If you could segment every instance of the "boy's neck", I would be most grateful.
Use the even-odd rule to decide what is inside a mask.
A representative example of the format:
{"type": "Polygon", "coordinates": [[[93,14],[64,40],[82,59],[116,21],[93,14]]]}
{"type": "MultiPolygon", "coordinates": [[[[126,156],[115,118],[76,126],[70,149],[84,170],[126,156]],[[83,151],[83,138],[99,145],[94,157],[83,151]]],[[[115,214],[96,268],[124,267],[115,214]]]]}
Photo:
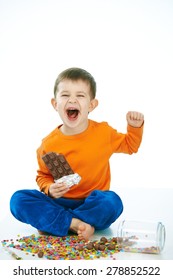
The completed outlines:
{"type": "Polygon", "coordinates": [[[67,126],[63,124],[60,128],[60,131],[65,135],[70,135],[68,136],[72,135],[76,135],[79,134],[83,132],[87,129],[89,124],[89,119],[86,124],[84,126],[80,127],[76,127],[72,128],[67,126]]]}

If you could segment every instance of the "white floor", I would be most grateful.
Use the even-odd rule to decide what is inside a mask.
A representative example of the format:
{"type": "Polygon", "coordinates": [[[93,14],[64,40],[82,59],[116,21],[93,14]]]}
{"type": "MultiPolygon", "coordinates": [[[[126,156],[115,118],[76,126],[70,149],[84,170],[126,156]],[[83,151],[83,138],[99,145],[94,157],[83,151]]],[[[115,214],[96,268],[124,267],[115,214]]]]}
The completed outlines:
{"type": "MultiPolygon", "coordinates": [[[[117,230],[118,225],[121,220],[136,220],[140,221],[147,220],[152,221],[161,222],[165,225],[166,231],[166,240],[164,249],[161,254],[157,255],[153,254],[127,253],[123,252],[116,254],[116,259],[119,260],[173,260],[173,224],[172,220],[173,210],[173,189],[169,188],[161,189],[152,188],[140,189],[128,189],[116,189],[117,193],[121,196],[124,204],[124,209],[123,213],[120,217],[109,229],[95,233],[94,239],[98,239],[102,236],[111,237],[116,236],[117,230]]],[[[33,234],[37,234],[36,230],[30,226],[19,222],[12,216],[9,210],[8,204],[9,202],[8,198],[1,201],[0,212],[2,213],[0,221],[0,241],[7,239],[17,239],[19,234],[20,237],[33,234]]],[[[0,260],[9,260],[13,258],[5,251],[0,244],[0,260]]],[[[18,255],[25,259],[30,259],[34,260],[32,256],[26,256],[26,254],[19,251],[18,255]]]]}

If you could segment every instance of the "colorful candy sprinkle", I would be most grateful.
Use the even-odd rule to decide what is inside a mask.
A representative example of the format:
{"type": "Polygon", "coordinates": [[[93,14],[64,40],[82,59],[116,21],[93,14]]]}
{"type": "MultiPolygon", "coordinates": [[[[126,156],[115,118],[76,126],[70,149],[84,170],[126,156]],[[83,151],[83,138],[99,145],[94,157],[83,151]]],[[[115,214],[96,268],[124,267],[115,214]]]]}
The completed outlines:
{"type": "Polygon", "coordinates": [[[40,236],[33,235],[26,236],[16,239],[15,241],[11,240],[5,240],[1,241],[2,245],[8,247],[20,250],[27,254],[31,254],[33,257],[36,256],[40,258],[45,258],[49,260],[79,260],[83,259],[88,260],[92,260],[100,258],[110,258],[115,259],[114,254],[120,252],[115,238],[105,239],[107,238],[103,237],[99,240],[91,241],[87,242],[83,240],[79,240],[78,235],[71,235],[64,237],[59,237],[48,235],[38,235],[40,236]]]}

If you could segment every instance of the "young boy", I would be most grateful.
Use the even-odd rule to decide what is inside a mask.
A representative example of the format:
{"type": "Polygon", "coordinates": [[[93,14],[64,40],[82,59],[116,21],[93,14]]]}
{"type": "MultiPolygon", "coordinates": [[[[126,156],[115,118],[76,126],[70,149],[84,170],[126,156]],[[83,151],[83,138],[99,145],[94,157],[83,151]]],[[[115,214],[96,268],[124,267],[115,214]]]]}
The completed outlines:
{"type": "Polygon", "coordinates": [[[60,73],[55,83],[54,90],[54,97],[51,101],[54,108],[58,113],[63,123],[53,130],[48,136],[43,139],[41,144],[37,151],[38,167],[36,181],[41,191],[35,190],[20,190],[14,193],[10,202],[11,211],[15,218],[22,222],[29,224],[41,231],[54,235],[61,236],[67,235],[69,231],[73,231],[77,233],[79,238],[87,240],[93,235],[94,231],[108,228],[120,215],[123,210],[123,205],[119,196],[114,192],[110,190],[110,172],[109,159],[113,153],[122,153],[131,154],[137,152],[142,139],[144,116],[138,112],[128,112],[126,116],[127,122],[127,134],[119,133],[105,122],[98,123],[88,118],[88,114],[92,112],[98,105],[98,100],[95,98],[96,94],[96,84],[94,79],[91,74],[84,70],[79,68],[71,68],[60,73]],[[81,176],[81,181],[77,184],[69,188],[65,182],[54,182],[53,177],[43,161],[42,156],[50,152],[63,154],[73,170],[73,171],[81,176]]]}

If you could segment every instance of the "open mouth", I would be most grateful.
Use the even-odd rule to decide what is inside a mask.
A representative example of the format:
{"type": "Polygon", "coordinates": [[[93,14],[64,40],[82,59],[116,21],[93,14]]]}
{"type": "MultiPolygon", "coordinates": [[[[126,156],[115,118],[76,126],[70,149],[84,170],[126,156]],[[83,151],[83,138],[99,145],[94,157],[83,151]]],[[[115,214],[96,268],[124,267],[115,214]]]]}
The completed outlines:
{"type": "Polygon", "coordinates": [[[74,109],[71,108],[66,110],[67,114],[69,120],[76,120],[78,116],[79,112],[79,110],[74,108],[74,109]]]}

